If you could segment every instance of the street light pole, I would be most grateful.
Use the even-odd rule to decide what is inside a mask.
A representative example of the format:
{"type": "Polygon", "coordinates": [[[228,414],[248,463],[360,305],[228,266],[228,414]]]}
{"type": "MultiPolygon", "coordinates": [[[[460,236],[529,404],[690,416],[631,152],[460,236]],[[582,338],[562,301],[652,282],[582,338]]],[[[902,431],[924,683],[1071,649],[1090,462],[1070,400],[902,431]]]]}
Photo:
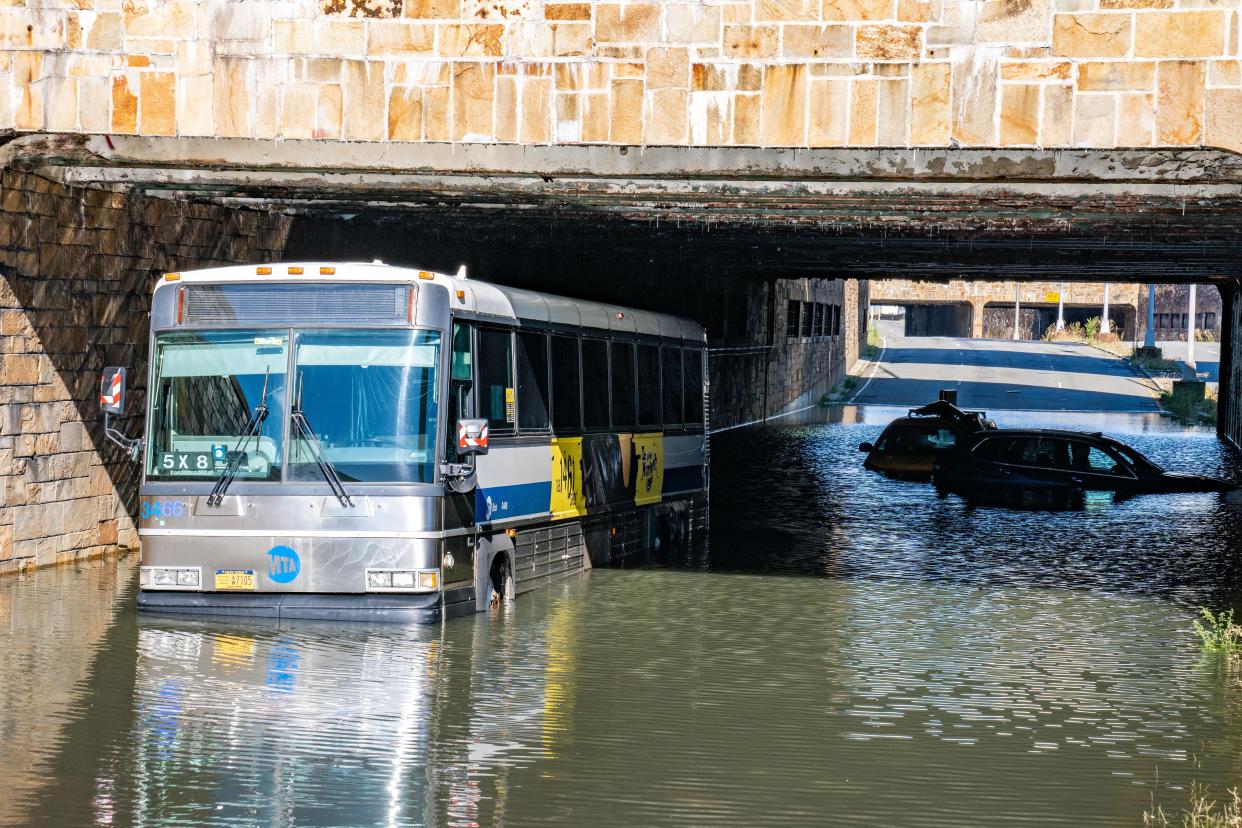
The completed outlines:
{"type": "Polygon", "coordinates": [[[1147,316],[1146,333],[1144,343],[1144,347],[1149,348],[1155,348],[1155,284],[1148,284],[1147,316]]]}
{"type": "Polygon", "coordinates": [[[1110,286],[1107,282],[1104,286],[1103,305],[1103,312],[1101,324],[1101,333],[1108,334],[1111,332],[1109,311],[1110,286]]]}
{"type": "Polygon", "coordinates": [[[1060,290],[1058,294],[1058,317],[1056,325],[1056,331],[1063,331],[1065,327],[1064,316],[1064,300],[1065,284],[1063,281],[1060,285],[1060,290]]]}
{"type": "Polygon", "coordinates": [[[1191,372],[1197,373],[1197,367],[1195,359],[1196,307],[1196,298],[1197,285],[1192,283],[1189,288],[1188,312],[1187,317],[1187,356],[1186,363],[1191,372]]]}

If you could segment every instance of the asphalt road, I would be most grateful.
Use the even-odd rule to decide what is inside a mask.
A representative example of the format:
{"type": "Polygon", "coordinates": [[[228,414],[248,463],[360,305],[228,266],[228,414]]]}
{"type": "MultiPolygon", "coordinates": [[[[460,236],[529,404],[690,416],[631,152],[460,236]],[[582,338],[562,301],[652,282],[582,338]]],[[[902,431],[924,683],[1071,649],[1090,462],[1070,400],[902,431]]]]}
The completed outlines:
{"type": "Polygon", "coordinates": [[[857,392],[849,401],[855,404],[914,407],[936,399],[940,388],[957,389],[959,405],[971,409],[1000,410],[1145,412],[1158,411],[1155,395],[1124,361],[1086,345],[1041,342],[930,337],[885,336],[885,349],[879,361],[865,370],[857,392]]]}

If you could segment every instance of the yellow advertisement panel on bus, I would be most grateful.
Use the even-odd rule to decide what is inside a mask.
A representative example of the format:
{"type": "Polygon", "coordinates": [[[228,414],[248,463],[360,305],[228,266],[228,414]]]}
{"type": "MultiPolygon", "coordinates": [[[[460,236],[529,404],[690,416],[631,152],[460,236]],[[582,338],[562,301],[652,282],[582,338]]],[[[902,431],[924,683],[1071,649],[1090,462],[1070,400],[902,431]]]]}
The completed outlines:
{"type": "Polygon", "coordinates": [[[634,452],[637,463],[634,501],[637,506],[661,502],[664,471],[663,436],[660,432],[647,434],[635,434],[633,438],[634,452]]]}
{"type": "Polygon", "coordinates": [[[551,477],[552,481],[550,505],[553,520],[586,515],[586,503],[583,476],[584,470],[583,461],[582,438],[553,438],[551,444],[551,477]]]}

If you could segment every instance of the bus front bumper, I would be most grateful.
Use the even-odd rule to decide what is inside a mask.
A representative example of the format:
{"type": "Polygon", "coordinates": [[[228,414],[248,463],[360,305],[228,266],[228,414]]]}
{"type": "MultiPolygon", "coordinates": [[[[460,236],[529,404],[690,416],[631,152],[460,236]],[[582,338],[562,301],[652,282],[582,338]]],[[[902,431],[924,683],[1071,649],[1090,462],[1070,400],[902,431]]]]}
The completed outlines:
{"type": "Polygon", "coordinates": [[[463,605],[473,608],[473,602],[452,599],[466,596],[447,595],[441,592],[421,594],[366,594],[268,593],[247,594],[148,590],[143,589],[138,592],[138,610],[146,612],[206,616],[236,616],[269,618],[279,620],[357,621],[414,624],[437,623],[446,617],[458,614],[463,605]]]}

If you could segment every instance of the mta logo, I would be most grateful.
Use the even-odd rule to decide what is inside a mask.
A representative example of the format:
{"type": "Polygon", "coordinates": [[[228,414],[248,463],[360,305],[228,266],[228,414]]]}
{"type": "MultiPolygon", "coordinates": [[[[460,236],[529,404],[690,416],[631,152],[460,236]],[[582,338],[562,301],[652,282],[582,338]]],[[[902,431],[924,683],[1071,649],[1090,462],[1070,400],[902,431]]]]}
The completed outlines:
{"type": "Polygon", "coordinates": [[[286,546],[276,546],[268,550],[269,562],[268,577],[274,582],[283,584],[292,582],[300,573],[300,559],[295,550],[286,546]]]}

